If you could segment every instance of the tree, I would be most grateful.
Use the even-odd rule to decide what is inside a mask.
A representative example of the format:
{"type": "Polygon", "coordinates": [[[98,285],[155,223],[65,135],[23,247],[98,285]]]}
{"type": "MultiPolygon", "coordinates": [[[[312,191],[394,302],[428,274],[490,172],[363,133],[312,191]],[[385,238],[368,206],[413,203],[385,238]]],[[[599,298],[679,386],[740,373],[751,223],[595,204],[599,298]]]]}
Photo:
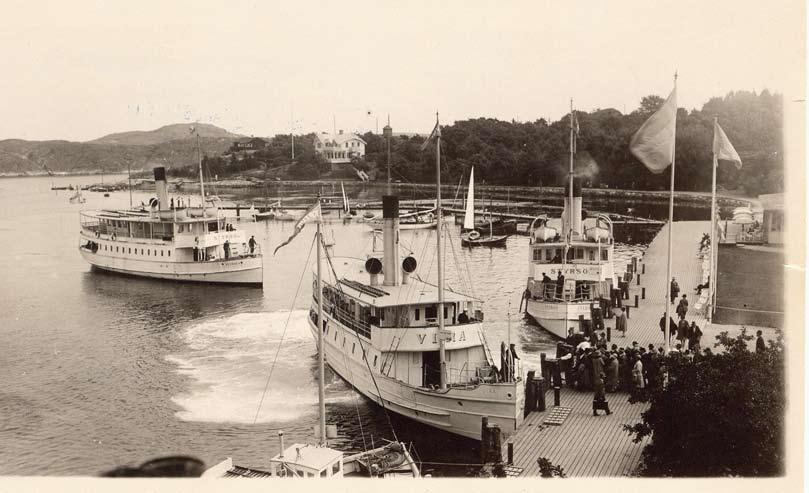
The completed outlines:
{"type": "Polygon", "coordinates": [[[715,355],[697,356],[692,362],[675,352],[667,358],[668,386],[650,386],[648,394],[638,399],[650,402],[650,408],[642,414],[642,422],[624,426],[636,441],[651,436],[651,443],[645,447],[642,456],[641,474],[648,476],[688,476],[701,477],[724,476],[775,476],[783,473],[785,455],[783,445],[785,406],[785,376],[783,340],[780,335],[776,341],[771,341],[765,353],[748,351],[748,341],[754,338],[743,329],[737,337],[730,337],[726,331],[720,334],[715,345],[723,347],[724,351],[715,355]]]}
{"type": "Polygon", "coordinates": [[[649,95],[642,98],[638,112],[645,117],[647,117],[656,111],[662,106],[665,101],[665,99],[660,96],[656,95],[649,95]]]}

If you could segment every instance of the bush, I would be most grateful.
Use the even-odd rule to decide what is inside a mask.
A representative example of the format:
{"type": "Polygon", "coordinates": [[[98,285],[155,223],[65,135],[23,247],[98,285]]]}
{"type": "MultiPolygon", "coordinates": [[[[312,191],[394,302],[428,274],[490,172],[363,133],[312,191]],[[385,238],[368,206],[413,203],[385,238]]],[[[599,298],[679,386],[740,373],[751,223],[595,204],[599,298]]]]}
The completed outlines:
{"type": "Polygon", "coordinates": [[[737,337],[730,337],[726,331],[717,336],[716,346],[724,347],[725,351],[715,354],[697,356],[692,362],[677,353],[667,356],[668,384],[665,388],[651,387],[647,394],[639,399],[650,402],[650,408],[642,414],[642,423],[624,426],[637,442],[648,435],[652,441],[643,451],[640,474],[647,476],[683,476],[704,477],[727,476],[775,476],[783,474],[784,462],[783,434],[786,402],[784,380],[785,374],[783,341],[781,335],[761,353],[748,351],[748,342],[754,338],[743,329],[737,337]]]}

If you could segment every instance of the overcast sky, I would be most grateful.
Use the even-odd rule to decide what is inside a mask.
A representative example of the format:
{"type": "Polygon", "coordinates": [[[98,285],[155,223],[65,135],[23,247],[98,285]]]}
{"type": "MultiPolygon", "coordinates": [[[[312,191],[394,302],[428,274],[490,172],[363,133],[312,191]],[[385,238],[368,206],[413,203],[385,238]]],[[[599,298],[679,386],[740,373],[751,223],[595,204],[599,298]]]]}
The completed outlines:
{"type": "Polygon", "coordinates": [[[804,65],[802,2],[690,1],[617,1],[435,2],[351,2],[196,2],[4,2],[0,25],[0,138],[89,140],[115,131],[146,130],[177,122],[204,121],[244,134],[265,135],[289,131],[293,114],[298,132],[331,131],[334,117],[338,129],[366,131],[382,125],[389,112],[394,131],[429,132],[437,109],[444,123],[481,116],[528,121],[543,117],[555,120],[567,112],[571,96],[580,110],[613,107],[621,111],[633,111],[644,94],[668,95],[674,70],[679,70],[679,106],[691,109],[729,91],[770,89],[795,98],[792,81],[804,65]]]}

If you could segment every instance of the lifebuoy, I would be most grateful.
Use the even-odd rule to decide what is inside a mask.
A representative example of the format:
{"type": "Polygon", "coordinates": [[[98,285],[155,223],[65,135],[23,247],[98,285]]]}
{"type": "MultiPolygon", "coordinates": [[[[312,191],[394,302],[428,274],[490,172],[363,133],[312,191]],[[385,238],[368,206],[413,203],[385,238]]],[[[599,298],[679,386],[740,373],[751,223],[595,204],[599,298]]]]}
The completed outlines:
{"type": "Polygon", "coordinates": [[[480,234],[477,230],[473,230],[468,234],[468,238],[471,240],[476,240],[480,238],[480,234]]]}

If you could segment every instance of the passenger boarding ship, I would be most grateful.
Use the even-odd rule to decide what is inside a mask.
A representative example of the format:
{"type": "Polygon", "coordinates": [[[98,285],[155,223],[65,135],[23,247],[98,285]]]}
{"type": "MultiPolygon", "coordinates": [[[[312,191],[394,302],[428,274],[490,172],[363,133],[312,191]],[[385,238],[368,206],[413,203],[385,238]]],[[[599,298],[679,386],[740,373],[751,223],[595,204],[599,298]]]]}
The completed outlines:
{"type": "Polygon", "coordinates": [[[319,329],[324,332],[326,361],[333,370],[365,396],[389,410],[433,427],[477,440],[481,440],[481,418],[487,416],[490,424],[497,424],[505,435],[512,433],[523,420],[524,392],[520,368],[513,349],[501,344],[500,370],[496,367],[483,332],[483,315],[477,299],[448,289],[440,296],[440,287],[426,282],[416,276],[417,262],[413,257],[400,258],[398,196],[384,196],[383,201],[383,256],[370,255],[366,258],[333,258],[322,279],[323,321],[318,325],[316,288],[310,318],[310,326],[317,339],[319,329]],[[439,328],[439,317],[443,317],[444,331],[439,328]]]}
{"type": "Polygon", "coordinates": [[[80,253],[95,268],[107,271],[143,277],[181,281],[263,286],[263,259],[257,244],[248,240],[244,232],[234,229],[225,217],[220,217],[216,206],[188,207],[175,207],[168,199],[165,170],[162,166],[153,169],[158,197],[151,200],[149,206],[130,210],[102,210],[81,212],[80,253]]]}

